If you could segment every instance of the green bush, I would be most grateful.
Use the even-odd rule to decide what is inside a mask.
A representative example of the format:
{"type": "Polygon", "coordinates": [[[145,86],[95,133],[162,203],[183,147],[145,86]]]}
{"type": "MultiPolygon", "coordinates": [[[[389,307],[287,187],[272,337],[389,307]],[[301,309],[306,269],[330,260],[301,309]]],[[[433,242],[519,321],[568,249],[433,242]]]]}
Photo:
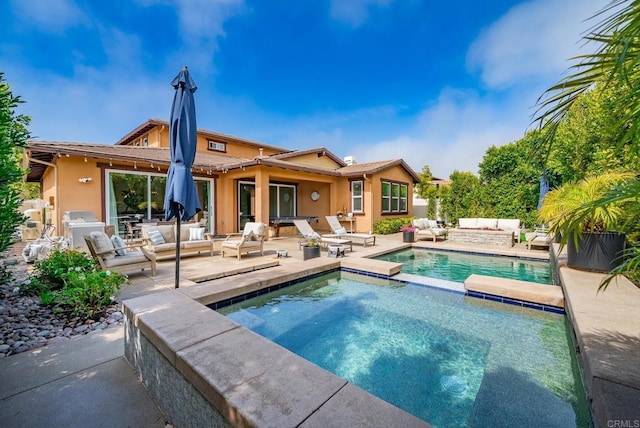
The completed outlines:
{"type": "Polygon", "coordinates": [[[34,264],[35,276],[31,278],[31,282],[28,288],[32,293],[39,294],[43,291],[54,291],[62,289],[65,283],[65,280],[70,271],[82,271],[84,272],[94,270],[96,263],[86,253],[73,249],[53,250],[46,259],[38,261],[34,264]]]}
{"type": "Polygon", "coordinates": [[[391,218],[378,221],[374,223],[373,227],[376,234],[389,234],[396,233],[400,232],[401,227],[411,225],[411,220],[416,217],[403,217],[401,218],[391,218]]]}
{"type": "Polygon", "coordinates": [[[115,300],[115,296],[118,292],[121,286],[126,280],[126,276],[120,273],[109,271],[99,271],[93,270],[86,272],[72,270],[66,277],[64,287],[60,290],[52,293],[53,301],[58,304],[69,307],[75,316],[83,318],[93,318],[101,313],[115,300]]]}
{"type": "Polygon", "coordinates": [[[71,249],[52,251],[47,259],[36,262],[34,267],[36,274],[32,278],[25,292],[38,295],[44,305],[54,305],[57,312],[66,311],[72,312],[76,316],[84,318],[93,318],[104,312],[111,303],[123,284],[128,282],[126,275],[117,272],[99,270],[99,266],[85,253],[71,249]]]}

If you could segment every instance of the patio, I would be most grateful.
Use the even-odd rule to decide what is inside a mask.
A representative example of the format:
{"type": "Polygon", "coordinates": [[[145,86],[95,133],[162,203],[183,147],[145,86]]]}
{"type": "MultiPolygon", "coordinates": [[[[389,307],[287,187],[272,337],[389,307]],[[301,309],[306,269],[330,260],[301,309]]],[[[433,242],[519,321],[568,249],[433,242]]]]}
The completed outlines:
{"type": "MultiPolygon", "coordinates": [[[[321,257],[304,263],[295,238],[271,239],[265,243],[265,256],[245,255],[240,261],[215,255],[211,257],[187,257],[183,259],[182,278],[179,291],[173,289],[173,263],[169,261],[159,263],[156,278],[144,273],[131,275],[132,284],[121,291],[120,300],[142,297],[126,304],[137,306],[150,300],[160,303],[136,314],[136,322],[141,321],[147,333],[154,332],[148,339],[174,345],[185,340],[183,323],[192,316],[181,311],[187,307],[202,307],[195,302],[229,297],[251,287],[259,287],[283,277],[297,278],[315,272],[350,263],[363,264],[362,258],[405,247],[398,235],[379,236],[374,247],[357,247],[343,259],[328,258],[325,251],[321,257]],[[171,323],[158,326],[151,315],[164,307],[165,314],[171,314],[177,331],[170,334],[165,330],[171,323]],[[288,249],[289,258],[276,258],[276,250],[288,249]],[[218,277],[199,285],[194,280],[218,277]]],[[[566,300],[567,313],[573,324],[585,381],[597,425],[606,426],[608,420],[633,421],[639,419],[640,387],[640,338],[637,330],[640,320],[636,307],[640,297],[640,290],[626,280],[612,285],[606,292],[597,294],[596,290],[602,275],[577,271],[564,267],[562,254],[558,259],[559,269],[566,300]]],[[[65,346],[73,353],[73,347],[92,340],[92,347],[101,347],[100,335],[92,335],[75,342],[10,357],[0,364],[0,375],[5,381],[0,389],[0,414],[10,416],[7,422],[29,422],[33,410],[15,411],[22,405],[39,396],[44,382],[63,387],[66,381],[79,386],[78,380],[68,377],[68,373],[82,373],[81,366],[76,371],[66,359],[65,346]],[[50,373],[51,369],[63,365],[66,373],[50,373]]],[[[527,251],[523,243],[509,249],[474,247],[445,242],[415,242],[414,246],[548,258],[548,253],[541,251],[527,251]]],[[[119,357],[104,362],[100,359],[90,361],[92,373],[106,373],[116,370],[114,377],[136,376],[127,364],[114,365],[114,361],[124,361],[119,357]]],[[[101,396],[113,401],[103,381],[91,388],[94,375],[82,379],[85,389],[77,398],[78,402],[89,400],[93,403],[101,396]]],[[[64,405],[71,397],[52,396],[47,399],[58,410],[46,420],[54,424],[56,415],[66,422],[69,414],[78,409],[64,405]]],[[[334,418],[361,410],[381,424],[380,413],[349,403],[339,403],[342,412],[329,412],[334,418]]],[[[74,363],[88,367],[86,359],[78,358],[74,363]]],[[[180,346],[174,351],[164,347],[164,352],[182,352],[180,346]]],[[[141,412],[151,412],[150,406],[142,406],[141,412]]],[[[207,316],[215,316],[213,312],[206,310],[207,316]]],[[[354,399],[361,395],[346,395],[354,399]]],[[[276,354],[267,354],[271,360],[276,354]]],[[[115,358],[112,351],[107,356],[115,358]]]]}

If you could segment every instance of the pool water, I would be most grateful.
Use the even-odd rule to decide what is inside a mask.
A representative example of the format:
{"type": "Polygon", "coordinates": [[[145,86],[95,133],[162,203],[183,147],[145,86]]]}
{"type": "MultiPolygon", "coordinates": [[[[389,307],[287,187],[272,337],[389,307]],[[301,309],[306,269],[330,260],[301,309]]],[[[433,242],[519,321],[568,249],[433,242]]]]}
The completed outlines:
{"type": "Polygon", "coordinates": [[[438,427],[539,426],[552,427],[591,426],[583,387],[570,343],[566,316],[487,301],[433,288],[372,278],[345,272],[334,272],[218,310],[229,318],[373,394],[438,427]]]}
{"type": "Polygon", "coordinates": [[[502,256],[492,256],[453,252],[432,251],[419,249],[407,249],[375,257],[375,259],[403,263],[402,272],[463,283],[472,274],[476,274],[500,277],[552,285],[553,281],[549,262],[539,261],[502,256]]]}

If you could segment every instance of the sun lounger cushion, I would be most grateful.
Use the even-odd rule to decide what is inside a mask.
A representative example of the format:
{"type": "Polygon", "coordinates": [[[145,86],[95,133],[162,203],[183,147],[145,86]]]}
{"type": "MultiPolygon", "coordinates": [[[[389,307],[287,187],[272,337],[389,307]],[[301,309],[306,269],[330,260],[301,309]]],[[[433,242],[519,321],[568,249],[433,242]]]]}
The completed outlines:
{"type": "Polygon", "coordinates": [[[340,235],[345,234],[347,233],[346,228],[342,227],[337,229],[336,230],[335,228],[334,233],[340,235]]]}

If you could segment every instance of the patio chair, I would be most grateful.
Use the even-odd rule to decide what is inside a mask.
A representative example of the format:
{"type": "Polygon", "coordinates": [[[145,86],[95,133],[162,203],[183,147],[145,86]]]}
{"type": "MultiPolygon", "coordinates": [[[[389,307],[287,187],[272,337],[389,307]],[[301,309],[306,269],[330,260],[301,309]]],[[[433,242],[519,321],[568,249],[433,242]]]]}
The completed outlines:
{"type": "Polygon", "coordinates": [[[533,246],[534,247],[540,247],[548,249],[550,245],[553,240],[553,237],[549,235],[545,232],[535,231],[536,232],[527,233],[525,234],[526,238],[526,246],[527,250],[531,250],[533,246]]]}
{"type": "Polygon", "coordinates": [[[412,220],[412,224],[416,229],[415,235],[417,239],[425,238],[432,239],[435,243],[438,237],[446,239],[447,234],[447,230],[438,226],[437,221],[424,218],[418,218],[412,220]]]}
{"type": "Polygon", "coordinates": [[[357,242],[355,243],[361,243],[365,248],[368,244],[374,246],[376,238],[374,234],[358,233],[348,233],[344,227],[341,224],[337,217],[338,216],[325,216],[326,219],[333,233],[329,234],[323,234],[323,236],[328,238],[335,237],[347,239],[352,240],[357,242]]]}
{"type": "Polygon", "coordinates": [[[316,239],[320,241],[320,245],[325,248],[329,245],[341,245],[348,246],[350,251],[353,251],[352,246],[352,242],[350,239],[346,239],[331,237],[322,236],[315,232],[309,223],[305,220],[298,219],[292,221],[301,235],[302,235],[298,241],[299,249],[301,249],[309,239],[316,239]]]}
{"type": "Polygon", "coordinates": [[[155,254],[150,253],[143,248],[143,244],[131,244],[125,245],[121,238],[114,236],[111,240],[105,232],[94,231],[88,236],[84,235],[84,239],[91,254],[98,262],[103,270],[110,270],[120,272],[126,272],[134,270],[143,270],[149,267],[152,276],[156,276],[156,258],[155,254]],[[113,240],[116,240],[120,245],[114,246],[113,240]]]}
{"type": "Polygon", "coordinates": [[[264,223],[256,222],[247,222],[242,233],[236,233],[228,234],[226,238],[222,243],[221,252],[222,257],[224,257],[225,253],[235,253],[239,261],[243,253],[248,253],[254,251],[259,251],[261,256],[263,253],[263,246],[264,236],[266,228],[264,223]]]}

